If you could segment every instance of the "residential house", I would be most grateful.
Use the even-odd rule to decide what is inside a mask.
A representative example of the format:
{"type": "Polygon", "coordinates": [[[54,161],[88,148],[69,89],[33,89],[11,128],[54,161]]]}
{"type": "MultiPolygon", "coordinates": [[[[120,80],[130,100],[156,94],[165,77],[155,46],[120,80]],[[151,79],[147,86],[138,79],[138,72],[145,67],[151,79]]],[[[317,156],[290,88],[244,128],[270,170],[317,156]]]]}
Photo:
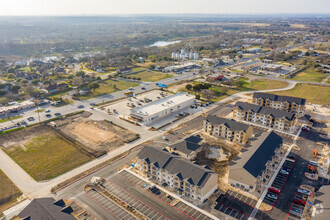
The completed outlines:
{"type": "Polygon", "coordinates": [[[279,130],[286,131],[290,131],[293,129],[296,122],[296,115],[293,113],[285,111],[267,107],[265,107],[245,102],[237,102],[233,108],[233,118],[239,121],[244,121],[272,128],[279,130]]]}
{"type": "Polygon", "coordinates": [[[306,99],[288,96],[280,96],[272,94],[265,93],[261,93],[257,92],[259,93],[254,93],[252,103],[262,106],[278,109],[286,111],[300,114],[304,112],[305,108],[306,99]]]}
{"type": "Polygon", "coordinates": [[[196,201],[202,202],[205,200],[217,190],[218,179],[218,175],[210,170],[208,167],[203,167],[198,164],[181,158],[177,155],[169,152],[165,149],[161,149],[149,146],[145,146],[138,154],[138,160],[136,166],[141,172],[159,184],[167,183],[169,189],[177,194],[196,201]]]}
{"type": "Polygon", "coordinates": [[[236,121],[232,119],[221,118],[214,115],[208,115],[204,120],[203,131],[212,136],[220,138],[223,138],[232,142],[242,145],[246,144],[251,137],[252,137],[253,131],[253,127],[236,121]]]}

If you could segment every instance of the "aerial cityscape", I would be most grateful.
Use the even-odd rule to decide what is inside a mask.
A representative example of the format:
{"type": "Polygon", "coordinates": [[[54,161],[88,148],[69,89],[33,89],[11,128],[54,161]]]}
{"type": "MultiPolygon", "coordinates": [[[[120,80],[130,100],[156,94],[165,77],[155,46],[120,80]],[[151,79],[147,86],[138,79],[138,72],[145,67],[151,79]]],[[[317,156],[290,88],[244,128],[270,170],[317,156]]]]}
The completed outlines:
{"type": "Polygon", "coordinates": [[[258,1],[188,0],[151,1],[63,0],[54,1],[46,0],[14,1],[2,0],[0,11],[0,220],[229,220],[233,219],[244,220],[329,220],[330,213],[330,2],[323,0],[258,1]]]}

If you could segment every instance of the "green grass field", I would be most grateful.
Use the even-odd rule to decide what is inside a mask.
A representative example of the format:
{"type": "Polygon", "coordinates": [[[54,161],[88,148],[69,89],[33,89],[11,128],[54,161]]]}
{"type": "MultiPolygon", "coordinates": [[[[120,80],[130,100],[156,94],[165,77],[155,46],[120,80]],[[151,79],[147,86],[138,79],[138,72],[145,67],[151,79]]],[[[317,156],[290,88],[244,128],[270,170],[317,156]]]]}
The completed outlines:
{"type": "Polygon", "coordinates": [[[94,91],[91,92],[85,95],[82,95],[78,97],[83,100],[84,100],[111,93],[127,89],[131,87],[135,87],[140,85],[138,83],[116,80],[112,80],[108,79],[110,80],[106,80],[99,83],[100,85],[100,87],[94,91]]]}
{"type": "MultiPolygon", "coordinates": [[[[12,203],[13,203],[17,197],[21,195],[22,194],[20,190],[16,187],[6,175],[0,170],[0,213],[4,210],[10,207],[6,207],[11,205],[9,204],[12,203]]],[[[1,217],[1,213],[0,215],[1,217]]]]}
{"type": "MultiPolygon", "coordinates": [[[[250,81],[246,78],[241,78],[240,81],[242,82],[242,86],[239,88],[227,88],[216,86],[212,86],[211,90],[213,90],[219,93],[219,94],[223,94],[225,90],[226,94],[219,96],[215,97],[217,98],[212,99],[212,101],[219,101],[231,95],[244,91],[262,90],[275,89],[284,88],[288,86],[288,83],[284,81],[271,80],[265,79],[250,80],[250,81]]],[[[194,94],[198,94],[203,95],[197,92],[191,92],[194,94]]],[[[189,92],[185,89],[182,90],[187,92],[189,92]]],[[[196,81],[194,84],[197,83],[196,81]]]]}
{"type": "Polygon", "coordinates": [[[13,117],[6,118],[2,118],[0,119],[0,123],[2,123],[17,119],[22,118],[22,116],[11,116],[13,117]]]}
{"type": "Polygon", "coordinates": [[[173,75],[160,73],[161,72],[149,71],[145,71],[134,74],[131,74],[128,76],[133,77],[141,78],[142,81],[151,82],[153,82],[168,78],[173,77],[173,75]]]}
{"type": "Polygon", "coordinates": [[[267,79],[261,80],[260,79],[256,80],[247,81],[247,79],[246,78],[242,78],[241,80],[243,83],[243,85],[241,89],[242,91],[255,90],[262,90],[273,89],[284,88],[288,86],[288,83],[284,81],[270,80],[267,79]]]}
{"type": "Polygon", "coordinates": [[[47,180],[55,177],[66,172],[87,162],[91,160],[92,158],[85,154],[77,150],[70,142],[60,135],[53,131],[47,131],[27,141],[24,146],[20,145],[5,149],[5,152],[18,164],[37,181],[47,180]]]}
{"type": "Polygon", "coordinates": [[[326,76],[326,74],[323,74],[314,70],[313,68],[308,68],[302,72],[299,73],[292,78],[293,80],[302,81],[319,82],[321,82],[326,76]]]}
{"type": "Polygon", "coordinates": [[[304,98],[309,102],[316,104],[321,104],[321,105],[325,104],[329,105],[330,103],[330,87],[305,84],[298,83],[293,89],[292,89],[284,91],[272,92],[273,94],[289,96],[293,96],[297,97],[304,98]]]}

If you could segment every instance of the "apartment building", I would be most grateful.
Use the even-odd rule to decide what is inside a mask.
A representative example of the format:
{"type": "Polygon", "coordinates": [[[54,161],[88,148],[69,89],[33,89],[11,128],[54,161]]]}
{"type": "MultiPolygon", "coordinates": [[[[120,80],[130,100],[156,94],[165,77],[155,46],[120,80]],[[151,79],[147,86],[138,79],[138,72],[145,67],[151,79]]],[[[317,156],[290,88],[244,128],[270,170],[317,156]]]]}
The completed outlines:
{"type": "Polygon", "coordinates": [[[280,96],[272,94],[265,93],[261,93],[257,92],[259,93],[254,93],[252,103],[262,106],[273,108],[286,111],[289,112],[300,114],[304,112],[305,108],[306,99],[299,98],[295,97],[285,96],[280,96]]]}
{"type": "Polygon", "coordinates": [[[260,181],[265,174],[271,167],[272,162],[276,160],[277,155],[280,151],[279,150],[283,144],[283,140],[280,136],[273,132],[264,132],[251,143],[242,154],[229,163],[229,183],[233,186],[245,191],[251,192],[255,191],[260,181]]]}
{"type": "Polygon", "coordinates": [[[272,128],[283,131],[290,131],[293,129],[296,122],[296,115],[293,113],[285,111],[267,107],[265,107],[245,102],[237,102],[233,108],[233,118],[239,121],[244,121],[272,128]]]}
{"type": "Polygon", "coordinates": [[[221,118],[214,115],[208,115],[205,119],[204,121],[203,130],[208,134],[215,137],[222,138],[223,138],[229,141],[242,145],[246,144],[249,139],[252,136],[253,132],[253,127],[236,121],[232,119],[221,118]]]}
{"type": "Polygon", "coordinates": [[[154,147],[146,146],[137,154],[138,160],[136,166],[146,176],[159,184],[168,183],[168,188],[172,191],[180,195],[198,202],[202,202],[205,200],[217,189],[218,175],[210,170],[208,167],[204,167],[190,161],[181,158],[177,155],[169,152],[165,149],[156,148],[154,147]]]}

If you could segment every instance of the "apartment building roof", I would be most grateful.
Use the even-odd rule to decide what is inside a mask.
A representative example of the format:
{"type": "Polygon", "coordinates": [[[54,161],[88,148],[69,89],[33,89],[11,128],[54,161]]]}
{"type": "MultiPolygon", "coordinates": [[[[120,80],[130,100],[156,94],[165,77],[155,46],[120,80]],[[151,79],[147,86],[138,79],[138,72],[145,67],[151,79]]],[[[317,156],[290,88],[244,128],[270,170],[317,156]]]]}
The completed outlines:
{"type": "Polygon", "coordinates": [[[211,170],[183,159],[178,156],[174,154],[169,153],[167,150],[148,146],[146,146],[137,154],[138,158],[144,160],[149,164],[153,164],[157,167],[161,168],[165,170],[170,174],[175,175],[182,180],[187,180],[191,184],[203,187],[204,185],[211,176],[216,174],[211,171],[211,170]]]}
{"type": "Polygon", "coordinates": [[[305,105],[306,101],[306,99],[299,98],[297,97],[285,96],[281,96],[272,94],[257,92],[258,93],[254,93],[253,98],[257,98],[270,99],[272,101],[279,101],[284,102],[286,101],[290,103],[296,103],[300,105],[305,105]]]}
{"type": "Polygon", "coordinates": [[[244,149],[241,156],[236,158],[229,163],[229,178],[251,186],[255,185],[256,178],[265,170],[267,161],[271,160],[271,159],[275,154],[275,150],[283,145],[283,140],[280,136],[275,133],[271,131],[272,132],[263,132],[260,136],[244,149]]]}
{"type": "Polygon", "coordinates": [[[290,121],[294,120],[295,118],[295,114],[290,112],[285,111],[272,108],[266,107],[261,106],[245,102],[236,102],[235,106],[244,111],[251,111],[260,114],[266,115],[270,115],[274,117],[275,118],[285,118],[290,121]]]}
{"type": "Polygon", "coordinates": [[[179,151],[185,154],[189,155],[193,152],[197,150],[202,147],[198,144],[194,143],[184,140],[185,141],[182,141],[172,145],[171,148],[175,150],[179,151]]]}
{"type": "Polygon", "coordinates": [[[204,119],[207,121],[211,123],[212,124],[218,124],[216,125],[224,124],[226,127],[232,131],[242,131],[246,132],[249,128],[251,126],[238,122],[234,121],[236,120],[223,118],[213,115],[209,115],[204,119]]]}
{"type": "Polygon", "coordinates": [[[63,200],[55,201],[55,199],[53,198],[37,198],[39,199],[34,199],[30,204],[19,213],[19,217],[22,219],[26,219],[41,220],[45,219],[52,220],[52,219],[57,220],[59,219],[64,220],[73,220],[75,219],[71,214],[73,211],[71,207],[70,206],[66,206],[63,200]]]}

